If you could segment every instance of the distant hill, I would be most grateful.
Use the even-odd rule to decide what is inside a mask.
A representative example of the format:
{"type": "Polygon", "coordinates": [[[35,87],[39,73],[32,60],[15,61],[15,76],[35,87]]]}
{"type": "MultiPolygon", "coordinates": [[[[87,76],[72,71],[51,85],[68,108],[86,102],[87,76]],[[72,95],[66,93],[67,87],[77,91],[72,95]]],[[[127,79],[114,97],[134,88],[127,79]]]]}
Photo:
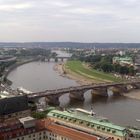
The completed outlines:
{"type": "Polygon", "coordinates": [[[0,47],[37,47],[52,48],[95,48],[93,47],[100,48],[140,48],[140,43],[87,43],[71,42],[32,42],[18,43],[14,42],[16,43],[0,43],[0,47]]]}

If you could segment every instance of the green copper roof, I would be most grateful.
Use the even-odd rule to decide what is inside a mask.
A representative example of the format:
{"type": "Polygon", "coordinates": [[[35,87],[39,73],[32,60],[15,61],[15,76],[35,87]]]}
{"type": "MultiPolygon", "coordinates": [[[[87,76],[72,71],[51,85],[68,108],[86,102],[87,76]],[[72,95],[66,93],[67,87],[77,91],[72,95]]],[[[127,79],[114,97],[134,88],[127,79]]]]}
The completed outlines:
{"type": "Polygon", "coordinates": [[[130,57],[114,57],[113,60],[120,61],[131,61],[132,63],[132,58],[130,57]]]}
{"type": "Polygon", "coordinates": [[[125,129],[126,131],[125,127],[123,127],[113,124],[107,120],[102,118],[96,117],[94,117],[90,115],[82,113],[82,114],[78,112],[64,111],[55,110],[51,110],[47,115],[48,117],[52,117],[62,119],[65,121],[67,121],[71,122],[76,123],[76,122],[82,125],[83,124],[87,126],[88,127],[92,128],[92,127],[100,130],[101,131],[107,132],[109,133],[113,133],[114,135],[123,136],[126,134],[125,131],[126,133],[125,129]]]}

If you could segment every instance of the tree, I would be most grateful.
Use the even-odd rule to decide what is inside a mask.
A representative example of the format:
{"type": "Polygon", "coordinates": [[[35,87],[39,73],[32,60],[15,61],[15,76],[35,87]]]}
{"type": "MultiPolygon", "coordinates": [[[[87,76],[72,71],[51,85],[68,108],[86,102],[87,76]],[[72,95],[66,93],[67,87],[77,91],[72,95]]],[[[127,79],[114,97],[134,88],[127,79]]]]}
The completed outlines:
{"type": "Polygon", "coordinates": [[[101,68],[104,72],[112,72],[113,70],[113,66],[111,64],[107,63],[102,63],[101,68]]]}
{"type": "Polygon", "coordinates": [[[135,71],[133,66],[132,66],[130,67],[129,68],[129,74],[131,75],[133,75],[137,72],[135,71]]]}
{"type": "Polygon", "coordinates": [[[120,74],[128,74],[129,72],[129,68],[126,66],[122,66],[120,69],[120,74]]]}
{"type": "Polygon", "coordinates": [[[119,64],[114,64],[113,67],[114,72],[120,73],[121,65],[119,64]]]}

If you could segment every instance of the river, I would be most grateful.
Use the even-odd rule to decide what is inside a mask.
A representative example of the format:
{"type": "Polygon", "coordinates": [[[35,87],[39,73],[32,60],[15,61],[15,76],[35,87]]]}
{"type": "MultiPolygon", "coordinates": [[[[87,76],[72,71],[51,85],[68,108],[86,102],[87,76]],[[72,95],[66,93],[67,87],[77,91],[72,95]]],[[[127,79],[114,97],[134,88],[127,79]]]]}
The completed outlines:
{"type": "MultiPolygon", "coordinates": [[[[131,99],[124,97],[115,97],[111,96],[107,98],[94,98],[92,99],[90,92],[91,91],[89,91],[85,93],[85,100],[86,101],[82,102],[77,101],[73,102],[69,100],[68,94],[66,94],[60,97],[60,106],[65,107],[73,107],[71,108],[78,107],[83,108],[89,110],[90,110],[91,106],[93,106],[95,112],[100,115],[106,117],[111,121],[118,124],[126,126],[132,125],[130,126],[136,126],[140,127],[140,125],[136,120],[136,119],[140,119],[140,113],[139,109],[140,105],[140,101],[139,100],[131,99]]],[[[27,64],[20,66],[15,69],[8,75],[8,79],[9,79],[13,82],[12,87],[12,88],[23,87],[31,91],[42,91],[48,89],[53,89],[67,87],[79,85],[74,80],[68,79],[64,77],[60,76],[58,72],[54,71],[53,67],[54,67],[55,63],[53,62],[32,62],[27,64]]]]}

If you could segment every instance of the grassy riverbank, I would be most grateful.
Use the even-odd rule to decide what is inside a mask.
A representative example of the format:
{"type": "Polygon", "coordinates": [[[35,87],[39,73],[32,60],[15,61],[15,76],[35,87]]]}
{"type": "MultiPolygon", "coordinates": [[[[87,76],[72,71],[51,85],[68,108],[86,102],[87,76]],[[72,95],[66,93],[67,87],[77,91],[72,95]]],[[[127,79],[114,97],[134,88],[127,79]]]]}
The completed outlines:
{"type": "Polygon", "coordinates": [[[117,78],[111,74],[106,73],[98,71],[94,69],[89,68],[84,65],[83,64],[82,62],[78,61],[68,61],[65,65],[66,72],[69,72],[67,73],[72,74],[74,72],[76,74],[81,76],[87,80],[87,79],[92,80],[98,82],[119,82],[122,80],[117,78]]]}

